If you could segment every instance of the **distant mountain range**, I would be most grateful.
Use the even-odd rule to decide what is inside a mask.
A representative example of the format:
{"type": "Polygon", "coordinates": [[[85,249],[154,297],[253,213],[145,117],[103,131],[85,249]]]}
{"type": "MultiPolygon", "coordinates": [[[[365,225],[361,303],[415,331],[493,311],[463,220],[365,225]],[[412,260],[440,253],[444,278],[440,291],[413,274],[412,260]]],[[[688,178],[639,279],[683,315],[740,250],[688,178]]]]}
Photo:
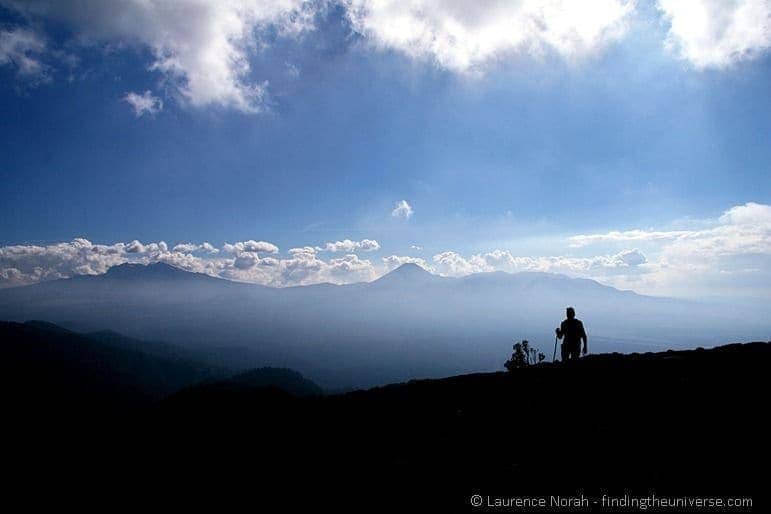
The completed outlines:
{"type": "Polygon", "coordinates": [[[515,339],[527,339],[550,356],[553,348],[553,330],[563,318],[566,305],[574,305],[587,328],[592,352],[623,351],[716,344],[727,341],[765,338],[769,326],[766,320],[691,302],[644,296],[602,285],[595,281],[545,273],[479,273],[460,278],[439,277],[409,263],[373,282],[342,285],[323,284],[279,289],[224,280],[158,263],[149,265],[129,264],[117,265],[101,276],[83,276],[0,290],[0,319],[18,321],[41,319],[81,332],[114,331],[136,340],[163,341],[142,349],[149,354],[161,351],[165,343],[184,353],[185,358],[230,371],[266,366],[295,368],[324,387],[334,389],[380,384],[418,377],[444,376],[467,372],[500,370],[515,339]]]}

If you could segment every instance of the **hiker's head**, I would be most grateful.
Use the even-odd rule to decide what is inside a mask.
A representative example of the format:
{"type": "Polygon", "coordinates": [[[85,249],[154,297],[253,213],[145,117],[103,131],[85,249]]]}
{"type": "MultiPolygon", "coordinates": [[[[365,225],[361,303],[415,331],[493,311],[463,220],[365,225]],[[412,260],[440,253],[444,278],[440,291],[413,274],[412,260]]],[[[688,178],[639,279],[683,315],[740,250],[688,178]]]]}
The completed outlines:
{"type": "Polygon", "coordinates": [[[568,319],[574,319],[575,317],[575,311],[573,307],[567,307],[566,311],[566,315],[568,319]]]}

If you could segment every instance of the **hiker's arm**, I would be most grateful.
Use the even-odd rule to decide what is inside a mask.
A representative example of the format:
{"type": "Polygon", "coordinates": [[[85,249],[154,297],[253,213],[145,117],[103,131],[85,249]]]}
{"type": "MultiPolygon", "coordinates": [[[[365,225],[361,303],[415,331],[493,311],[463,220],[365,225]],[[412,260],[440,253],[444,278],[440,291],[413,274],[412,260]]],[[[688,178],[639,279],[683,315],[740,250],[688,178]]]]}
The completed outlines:
{"type": "Polygon", "coordinates": [[[588,350],[588,338],[585,330],[583,326],[583,324],[581,324],[581,333],[582,333],[581,337],[583,341],[583,353],[586,354],[588,350]]]}

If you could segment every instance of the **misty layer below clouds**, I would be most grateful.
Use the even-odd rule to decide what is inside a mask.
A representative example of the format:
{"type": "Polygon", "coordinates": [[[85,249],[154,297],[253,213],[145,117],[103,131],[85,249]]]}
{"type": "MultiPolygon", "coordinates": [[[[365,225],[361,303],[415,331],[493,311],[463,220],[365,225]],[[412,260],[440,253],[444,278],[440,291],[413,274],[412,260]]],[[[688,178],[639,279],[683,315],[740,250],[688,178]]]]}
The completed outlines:
{"type": "Polygon", "coordinates": [[[291,366],[327,388],[361,387],[414,378],[501,369],[514,340],[526,338],[551,357],[554,327],[563,319],[565,305],[575,305],[589,332],[592,352],[661,350],[666,348],[703,346],[764,337],[768,329],[764,309],[730,311],[718,307],[668,299],[648,297],[604,286],[594,281],[546,273],[479,273],[459,278],[439,277],[410,263],[374,282],[343,285],[322,284],[278,289],[252,284],[238,283],[184,271],[161,263],[148,266],[122,264],[99,276],[82,276],[0,291],[0,318],[10,320],[44,319],[80,331],[111,329],[138,339],[166,341],[188,347],[213,364],[239,369],[258,366],[291,366]]]}

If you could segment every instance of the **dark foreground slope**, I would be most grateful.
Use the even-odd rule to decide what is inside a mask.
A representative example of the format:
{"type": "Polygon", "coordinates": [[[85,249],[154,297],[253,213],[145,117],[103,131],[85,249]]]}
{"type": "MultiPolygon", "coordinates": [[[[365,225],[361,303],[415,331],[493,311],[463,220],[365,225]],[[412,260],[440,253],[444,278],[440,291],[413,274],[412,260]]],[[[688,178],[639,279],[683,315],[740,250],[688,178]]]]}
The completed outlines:
{"type": "Polygon", "coordinates": [[[600,502],[603,494],[752,497],[756,511],[765,503],[770,425],[767,416],[771,344],[755,343],[713,349],[649,354],[591,356],[571,366],[540,366],[509,373],[480,374],[402,384],[342,395],[298,397],[271,388],[237,389],[231,395],[219,388],[202,387],[165,399],[145,414],[84,427],[73,433],[55,425],[21,438],[23,452],[12,460],[21,472],[46,468],[29,487],[55,477],[60,500],[91,501],[105,496],[124,504],[164,506],[211,505],[220,509],[237,503],[257,512],[284,510],[321,511],[324,506],[363,512],[388,508],[393,512],[425,510],[444,511],[484,511],[469,504],[474,493],[485,498],[584,494],[600,502]],[[70,475],[74,463],[86,470],[70,475]]]}

